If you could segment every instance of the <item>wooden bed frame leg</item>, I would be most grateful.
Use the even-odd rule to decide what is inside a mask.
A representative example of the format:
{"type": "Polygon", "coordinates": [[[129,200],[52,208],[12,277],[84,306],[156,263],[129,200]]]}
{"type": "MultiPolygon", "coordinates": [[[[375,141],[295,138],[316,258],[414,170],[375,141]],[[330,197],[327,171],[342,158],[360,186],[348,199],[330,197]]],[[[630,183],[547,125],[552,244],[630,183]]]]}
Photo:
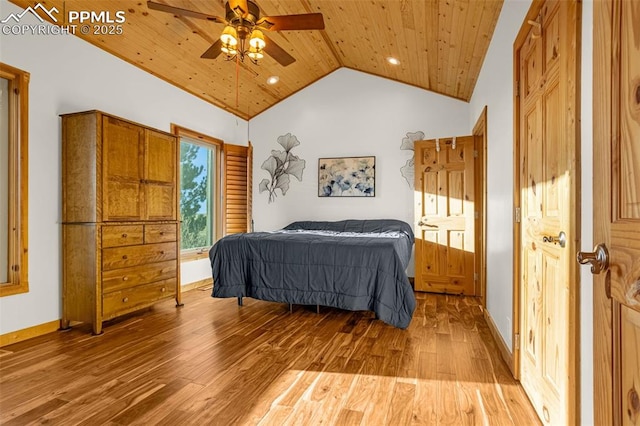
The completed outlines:
{"type": "Polygon", "coordinates": [[[320,314],[320,310],[319,305],[316,305],[316,313],[319,314],[320,314]]]}
{"type": "Polygon", "coordinates": [[[243,306],[243,301],[242,297],[238,297],[237,300],[238,298],[238,306],[243,306]]]}
{"type": "Polygon", "coordinates": [[[293,304],[289,303],[289,309],[290,315],[292,312],[292,305],[293,304]]]}

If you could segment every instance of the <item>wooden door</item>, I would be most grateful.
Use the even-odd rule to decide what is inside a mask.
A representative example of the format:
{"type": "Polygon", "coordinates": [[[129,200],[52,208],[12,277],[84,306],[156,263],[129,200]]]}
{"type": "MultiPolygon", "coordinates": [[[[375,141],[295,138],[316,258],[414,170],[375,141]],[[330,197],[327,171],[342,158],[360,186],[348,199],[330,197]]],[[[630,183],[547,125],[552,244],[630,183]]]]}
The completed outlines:
{"type": "Polygon", "coordinates": [[[145,176],[144,180],[145,214],[145,220],[177,220],[177,214],[177,150],[178,145],[176,137],[148,129],[145,129],[145,176]]]}
{"type": "Polygon", "coordinates": [[[516,200],[520,205],[516,221],[521,220],[516,254],[519,288],[519,333],[515,340],[520,342],[519,362],[521,383],[544,424],[557,425],[574,424],[577,407],[578,370],[575,358],[577,349],[576,301],[578,297],[577,270],[574,259],[578,240],[576,201],[577,185],[576,152],[577,125],[576,112],[577,46],[578,13],[575,1],[535,1],[516,42],[516,60],[518,84],[517,107],[518,132],[517,155],[517,189],[516,200]]]}
{"type": "Polygon", "coordinates": [[[415,290],[455,294],[476,295],[474,276],[474,140],[474,136],[455,137],[455,148],[453,138],[435,140],[419,141],[414,144],[415,158],[415,228],[416,232],[415,253],[415,290]]]}
{"type": "Polygon", "coordinates": [[[103,146],[102,154],[103,186],[103,202],[102,221],[140,220],[144,213],[142,209],[143,204],[142,185],[144,170],[143,152],[144,148],[144,129],[138,126],[112,117],[103,116],[102,122],[103,146]]]}
{"type": "Polygon", "coordinates": [[[608,250],[608,268],[594,276],[593,291],[594,356],[595,424],[612,425],[640,425],[640,419],[640,42],[640,6],[639,2],[606,0],[594,3],[594,78],[593,82],[594,164],[594,242],[603,244],[608,250]]]}

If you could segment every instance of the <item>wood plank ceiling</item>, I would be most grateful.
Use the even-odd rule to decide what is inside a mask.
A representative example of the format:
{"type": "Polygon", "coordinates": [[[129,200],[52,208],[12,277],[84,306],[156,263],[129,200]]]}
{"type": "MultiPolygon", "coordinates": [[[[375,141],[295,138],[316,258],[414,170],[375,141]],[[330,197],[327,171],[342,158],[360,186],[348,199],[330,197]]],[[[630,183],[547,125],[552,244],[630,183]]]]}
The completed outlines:
{"type": "MultiPolygon", "coordinates": [[[[249,119],[340,67],[345,67],[387,78],[466,101],[471,97],[504,0],[256,0],[265,16],[321,12],[324,16],[325,30],[269,32],[269,36],[297,60],[284,68],[266,54],[257,66],[246,60],[237,67],[235,61],[225,61],[223,54],[215,60],[199,58],[221,34],[224,25],[195,18],[186,18],[148,9],[145,0],[93,0],[89,3],[85,0],[46,0],[39,3],[65,11],[76,10],[109,11],[112,17],[119,10],[125,11],[126,18],[121,35],[76,35],[124,60],[244,119],[249,119]],[[276,75],[281,80],[275,85],[267,85],[267,78],[276,75]],[[385,60],[390,56],[397,58],[401,63],[395,67],[385,60]]],[[[224,16],[224,0],[155,0],[176,7],[194,10],[213,15],[224,16]]],[[[38,2],[24,0],[10,0],[21,7],[33,6],[38,2]]]]}

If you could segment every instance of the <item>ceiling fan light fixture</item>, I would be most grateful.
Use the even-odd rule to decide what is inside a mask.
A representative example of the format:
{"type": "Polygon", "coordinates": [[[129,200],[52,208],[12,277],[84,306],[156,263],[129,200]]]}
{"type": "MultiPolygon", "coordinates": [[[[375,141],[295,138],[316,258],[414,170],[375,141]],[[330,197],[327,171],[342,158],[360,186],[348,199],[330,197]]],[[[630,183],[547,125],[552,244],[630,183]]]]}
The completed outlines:
{"type": "Polygon", "coordinates": [[[392,65],[399,65],[400,63],[400,61],[396,58],[391,56],[386,58],[387,62],[392,65]]]}
{"type": "Polygon", "coordinates": [[[259,29],[254,29],[251,34],[249,43],[251,48],[255,48],[258,51],[260,51],[265,47],[266,43],[262,31],[258,30],[259,29]]]}
{"type": "Polygon", "coordinates": [[[238,45],[238,39],[237,32],[235,28],[227,25],[224,29],[220,37],[221,42],[227,47],[234,46],[238,45]]]}
{"type": "Polygon", "coordinates": [[[250,46],[250,48],[247,54],[251,60],[252,59],[254,62],[256,61],[263,58],[264,56],[261,50],[260,50],[253,46],[250,46]]]}
{"type": "Polygon", "coordinates": [[[221,47],[221,51],[227,55],[229,57],[236,55],[238,53],[236,49],[232,46],[224,45],[221,47]]]}
{"type": "Polygon", "coordinates": [[[195,18],[226,25],[220,36],[200,57],[204,59],[216,59],[221,53],[225,53],[225,60],[235,60],[242,62],[247,55],[255,64],[266,53],[282,66],[287,66],[296,61],[289,53],[275,42],[264,35],[261,30],[272,31],[324,30],[325,26],[322,13],[310,13],[269,16],[262,16],[260,9],[254,0],[224,0],[225,16],[212,15],[195,10],[176,7],[152,0],[147,0],[147,9],[173,14],[177,18],[195,18]]]}

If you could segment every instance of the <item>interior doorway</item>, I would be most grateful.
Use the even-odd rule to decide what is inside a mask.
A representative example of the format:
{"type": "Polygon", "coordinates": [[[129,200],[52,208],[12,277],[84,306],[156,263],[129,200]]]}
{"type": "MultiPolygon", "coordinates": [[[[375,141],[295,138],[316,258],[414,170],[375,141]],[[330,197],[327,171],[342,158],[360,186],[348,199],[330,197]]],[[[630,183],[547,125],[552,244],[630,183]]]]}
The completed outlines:
{"type": "Polygon", "coordinates": [[[581,10],[579,1],[534,0],[514,44],[515,95],[514,200],[515,205],[514,246],[514,370],[544,424],[579,424],[579,419],[579,294],[579,275],[575,257],[580,241],[580,213],[576,207],[580,188],[579,144],[580,46],[581,10]]]}

